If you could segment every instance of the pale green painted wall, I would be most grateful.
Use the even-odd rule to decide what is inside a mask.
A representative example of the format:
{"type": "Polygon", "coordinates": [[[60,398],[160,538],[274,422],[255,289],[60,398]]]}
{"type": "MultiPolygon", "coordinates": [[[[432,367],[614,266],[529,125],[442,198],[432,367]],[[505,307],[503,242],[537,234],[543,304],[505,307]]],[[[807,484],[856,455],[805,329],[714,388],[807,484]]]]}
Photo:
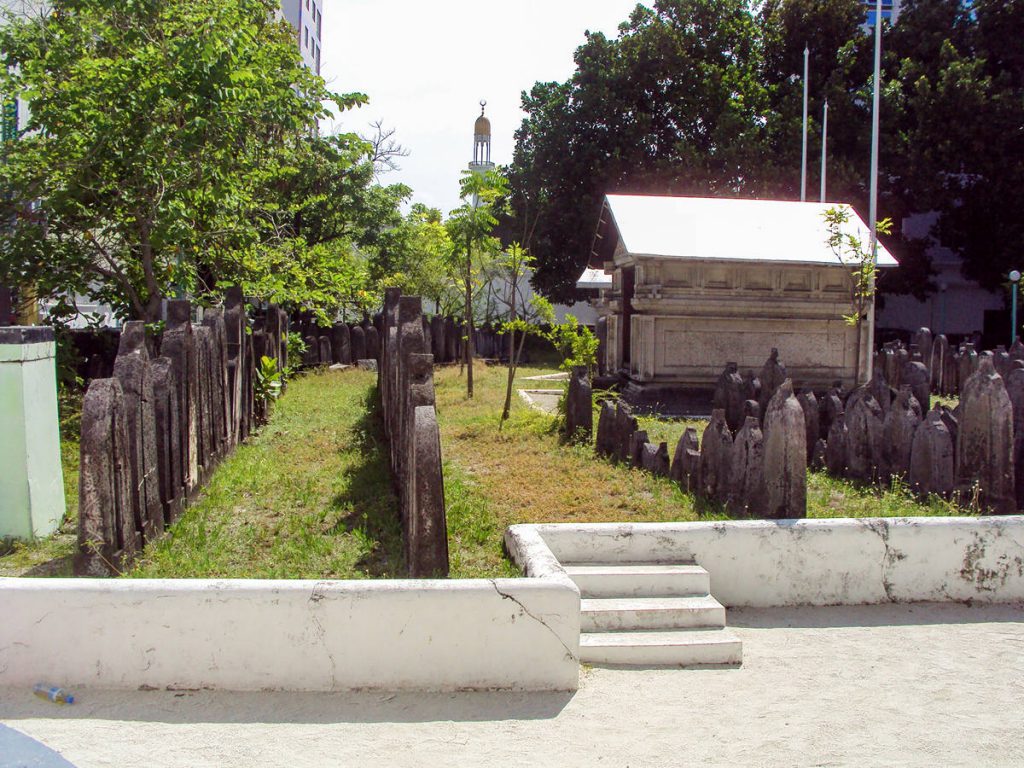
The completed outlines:
{"type": "Polygon", "coordinates": [[[24,539],[48,535],[57,529],[66,513],[62,473],[55,368],[55,342],[24,344],[0,344],[0,537],[24,539]]]}

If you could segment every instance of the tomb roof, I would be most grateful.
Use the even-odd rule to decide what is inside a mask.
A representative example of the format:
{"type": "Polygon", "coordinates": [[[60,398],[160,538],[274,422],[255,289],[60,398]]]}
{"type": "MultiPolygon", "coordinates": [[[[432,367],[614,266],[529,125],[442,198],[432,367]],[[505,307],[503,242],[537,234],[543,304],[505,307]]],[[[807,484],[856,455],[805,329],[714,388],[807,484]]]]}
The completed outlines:
{"type": "MultiPolygon", "coordinates": [[[[613,229],[626,253],[631,255],[682,258],[842,265],[841,261],[828,243],[829,232],[823,214],[830,208],[843,206],[850,209],[850,217],[842,231],[861,237],[866,247],[870,231],[859,215],[847,204],[716,198],[625,195],[606,195],[598,237],[613,248],[616,244],[607,242],[613,229]]],[[[878,267],[891,267],[899,264],[880,242],[878,248],[878,267]]],[[[598,254],[596,241],[593,263],[600,263],[611,254],[598,254]]]]}

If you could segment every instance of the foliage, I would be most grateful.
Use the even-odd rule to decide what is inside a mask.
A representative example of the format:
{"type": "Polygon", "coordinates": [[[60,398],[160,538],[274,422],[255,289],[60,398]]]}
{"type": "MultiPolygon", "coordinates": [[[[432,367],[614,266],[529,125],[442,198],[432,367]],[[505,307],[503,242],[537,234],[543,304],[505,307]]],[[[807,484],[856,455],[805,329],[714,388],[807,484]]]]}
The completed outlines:
{"type": "Polygon", "coordinates": [[[290,379],[301,369],[303,358],[308,349],[307,345],[300,332],[286,332],[286,340],[287,358],[288,362],[284,374],[286,380],[290,379]]]}
{"type": "Polygon", "coordinates": [[[330,103],[343,110],[365,102],[361,94],[335,95],[301,63],[290,25],[275,15],[277,0],[55,0],[48,15],[7,19],[0,29],[0,94],[19,94],[28,102],[30,117],[20,137],[0,147],[0,184],[8,193],[0,204],[0,219],[15,223],[0,245],[0,282],[33,287],[39,296],[83,294],[113,306],[121,316],[157,320],[162,298],[183,292],[197,297],[221,284],[243,283],[248,292],[279,302],[326,304],[351,288],[359,273],[349,262],[351,246],[373,229],[381,207],[394,206],[394,194],[372,188],[371,145],[352,135],[316,138],[316,125],[330,103]]]}
{"type": "Polygon", "coordinates": [[[597,364],[598,338],[587,326],[580,324],[574,316],[567,314],[563,323],[553,323],[542,333],[543,337],[552,343],[562,360],[560,367],[563,371],[568,371],[575,367],[585,367],[591,372],[597,364]]]}
{"type": "MultiPolygon", "coordinates": [[[[851,229],[852,212],[849,206],[833,206],[822,213],[829,233],[828,244],[840,261],[850,269],[851,277],[851,313],[843,316],[847,324],[854,327],[859,326],[866,316],[874,298],[878,271],[876,255],[871,249],[870,238],[866,240],[861,233],[851,229]]],[[[876,223],[878,234],[886,235],[891,233],[892,221],[888,218],[876,223]]]]}
{"type": "MultiPolygon", "coordinates": [[[[874,37],[863,28],[865,10],[860,0],[658,0],[635,9],[614,39],[590,33],[575,54],[576,70],[566,82],[537,82],[523,97],[524,120],[517,133],[513,165],[508,169],[513,215],[503,224],[507,237],[517,236],[537,257],[536,287],[555,300],[571,300],[575,280],[588,260],[604,193],[638,193],[797,198],[800,186],[803,49],[810,48],[809,156],[820,156],[822,102],[829,101],[828,199],[848,201],[859,210],[867,210],[874,37]]],[[[901,259],[900,269],[886,271],[884,289],[923,296],[933,288],[926,248],[936,238],[965,257],[965,272],[992,289],[1000,285],[1024,248],[1024,164],[1006,162],[1024,155],[1024,61],[1019,40],[1024,26],[1024,3],[995,0],[905,0],[896,25],[884,24],[879,207],[897,223],[884,242],[901,259]],[[923,238],[909,239],[901,233],[905,216],[937,211],[937,222],[923,238]]],[[[817,162],[809,163],[808,188],[816,191],[820,178],[817,162]]]]}
{"type": "Polygon", "coordinates": [[[265,410],[269,404],[277,400],[283,391],[284,375],[277,363],[276,359],[263,355],[254,370],[253,392],[255,401],[265,410]]]}

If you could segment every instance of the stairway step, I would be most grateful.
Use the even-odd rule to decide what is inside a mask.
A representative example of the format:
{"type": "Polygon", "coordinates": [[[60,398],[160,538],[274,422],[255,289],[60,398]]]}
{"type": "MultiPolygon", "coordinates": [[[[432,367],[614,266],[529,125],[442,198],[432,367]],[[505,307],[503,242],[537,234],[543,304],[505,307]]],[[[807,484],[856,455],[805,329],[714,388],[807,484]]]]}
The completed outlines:
{"type": "Polygon", "coordinates": [[[725,608],[710,595],[685,597],[605,598],[581,599],[581,632],[601,631],[605,632],[686,628],[712,628],[719,629],[725,627],[725,608]]]}
{"type": "Polygon", "coordinates": [[[588,564],[565,564],[565,571],[580,589],[582,598],[699,596],[710,594],[710,581],[708,572],[700,566],[693,564],[663,564],[641,563],[611,564],[588,564]]]}
{"type": "Polygon", "coordinates": [[[580,639],[580,658],[584,663],[611,665],[661,666],[666,665],[682,666],[737,665],[742,664],[742,642],[728,629],[690,629],[687,630],[583,633],[580,639]]]}

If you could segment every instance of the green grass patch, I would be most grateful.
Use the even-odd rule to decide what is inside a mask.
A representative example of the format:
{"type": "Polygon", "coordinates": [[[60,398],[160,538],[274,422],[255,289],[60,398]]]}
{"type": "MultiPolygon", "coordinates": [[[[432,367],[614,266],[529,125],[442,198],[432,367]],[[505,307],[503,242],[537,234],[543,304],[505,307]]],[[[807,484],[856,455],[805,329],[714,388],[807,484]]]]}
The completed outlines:
{"type": "Polygon", "coordinates": [[[212,578],[346,578],[393,577],[402,575],[401,530],[388,465],[388,450],[376,409],[376,374],[358,370],[312,372],[291,382],[285,396],[275,404],[271,422],[221,463],[201,495],[156,546],[148,549],[131,575],[139,577],[212,578]]]}

